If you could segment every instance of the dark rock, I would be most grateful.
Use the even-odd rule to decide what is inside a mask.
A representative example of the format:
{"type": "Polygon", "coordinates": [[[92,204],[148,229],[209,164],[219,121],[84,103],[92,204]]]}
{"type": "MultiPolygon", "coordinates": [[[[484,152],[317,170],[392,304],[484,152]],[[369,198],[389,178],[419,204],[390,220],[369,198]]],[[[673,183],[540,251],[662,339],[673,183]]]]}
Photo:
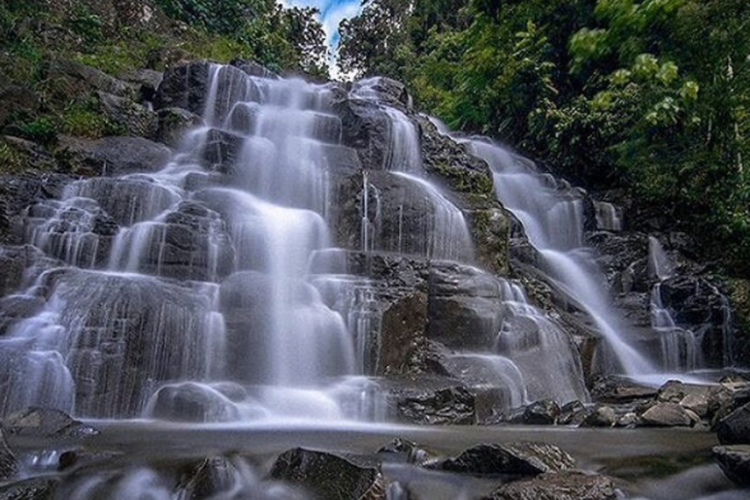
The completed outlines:
{"type": "Polygon", "coordinates": [[[120,80],[140,86],[140,103],[154,101],[156,94],[156,92],[163,78],[163,73],[158,71],[147,69],[136,69],[127,72],[120,76],[120,80]]]}
{"type": "Polygon", "coordinates": [[[64,153],[72,171],[79,174],[98,176],[116,176],[140,172],[155,172],[164,167],[170,158],[172,153],[170,149],[161,144],[156,143],[142,137],[107,137],[99,140],[91,141],[70,137],[61,139],[60,148],[64,153]]]}
{"type": "Polygon", "coordinates": [[[625,233],[597,232],[587,235],[587,243],[597,250],[597,262],[604,271],[611,288],[615,293],[649,292],[653,281],[648,272],[648,251],[649,245],[647,235],[642,233],[625,233]]]}
{"type": "Polygon", "coordinates": [[[342,126],[342,145],[355,149],[359,155],[363,168],[370,170],[383,170],[387,168],[387,155],[389,140],[389,135],[391,126],[389,118],[375,102],[348,99],[344,99],[334,104],[334,111],[341,118],[342,126]]]}
{"type": "Polygon", "coordinates": [[[659,401],[676,403],[684,408],[692,411],[701,418],[705,418],[709,419],[726,403],[731,399],[731,392],[720,385],[711,386],[707,385],[688,384],[677,381],[669,381],[659,389],[657,397],[659,401]]]}
{"type": "Polygon", "coordinates": [[[5,482],[15,475],[17,471],[16,459],[13,453],[7,445],[2,429],[0,429],[0,482],[5,482]]]}
{"type": "Polygon", "coordinates": [[[212,169],[223,173],[234,174],[235,163],[242,149],[245,139],[244,137],[233,133],[217,129],[212,129],[207,134],[205,147],[203,151],[203,159],[210,165],[212,169]]]}
{"type": "Polygon", "coordinates": [[[72,418],[64,412],[53,409],[32,407],[27,409],[18,411],[7,416],[2,422],[3,431],[10,438],[22,437],[47,438],[80,438],[98,434],[98,430],[72,418]]]}
{"type": "Polygon", "coordinates": [[[419,125],[421,133],[423,156],[423,164],[426,171],[444,180],[451,189],[457,192],[470,194],[474,196],[485,195],[493,195],[493,181],[490,169],[486,162],[469,153],[465,146],[440,133],[435,125],[428,118],[420,116],[416,119],[419,125]]]}
{"type": "Polygon", "coordinates": [[[576,400],[568,403],[561,407],[559,416],[557,422],[560,425],[580,425],[586,417],[586,408],[580,401],[576,400]]]}
{"type": "Polygon", "coordinates": [[[173,47],[158,47],[150,50],[146,56],[146,67],[151,70],[162,71],[183,65],[190,64],[191,56],[189,52],[179,47],[173,47]]]}
{"type": "Polygon", "coordinates": [[[164,386],[155,393],[147,409],[149,416],[156,418],[174,421],[204,423],[233,421],[238,419],[239,415],[237,408],[229,399],[219,392],[206,385],[189,382],[164,386]]]}
{"type": "Polygon", "coordinates": [[[465,387],[456,383],[443,383],[431,388],[425,381],[420,381],[418,387],[400,391],[397,395],[396,410],[398,419],[405,422],[420,424],[437,425],[449,424],[458,425],[470,425],[476,423],[475,396],[465,387]]]}
{"type": "Polygon", "coordinates": [[[557,423],[557,420],[561,413],[561,407],[553,400],[541,400],[528,405],[525,409],[523,415],[523,423],[529,425],[553,425],[557,423]]]}
{"type": "Polygon", "coordinates": [[[482,203],[483,208],[472,207],[468,214],[468,221],[475,251],[475,258],[481,266],[501,276],[508,276],[510,272],[509,257],[509,244],[510,220],[502,208],[496,203],[489,200],[482,203]],[[493,204],[498,205],[492,208],[493,204]]]}
{"type": "Polygon", "coordinates": [[[692,276],[680,276],[664,280],[660,285],[659,292],[663,307],[667,310],[677,326],[693,332],[695,338],[701,339],[700,350],[707,367],[724,367],[730,347],[724,345],[725,339],[730,338],[731,321],[731,314],[727,298],[719,291],[717,287],[705,279],[692,276]]]}
{"type": "Polygon", "coordinates": [[[180,493],[179,498],[186,500],[200,500],[214,497],[231,489],[235,484],[237,471],[235,465],[226,457],[213,457],[185,467],[181,472],[177,488],[180,493]]]}
{"type": "Polygon", "coordinates": [[[496,280],[493,276],[471,267],[453,263],[434,265],[430,270],[429,279],[429,299],[428,308],[429,320],[427,332],[429,338],[440,342],[451,348],[463,350],[478,350],[491,348],[494,344],[502,321],[502,297],[496,280]]]}
{"type": "Polygon", "coordinates": [[[717,436],[721,444],[729,445],[734,444],[750,444],[750,402],[733,411],[718,423],[717,430],[717,436]]]}
{"type": "Polygon", "coordinates": [[[406,87],[401,82],[385,77],[374,77],[354,82],[352,86],[352,94],[365,99],[376,100],[379,102],[406,112],[410,111],[411,105],[411,99],[407,92],[406,87]]]}
{"type": "Polygon", "coordinates": [[[733,481],[739,485],[745,487],[750,486],[750,445],[736,445],[732,446],[718,446],[713,448],[713,454],[714,458],[719,464],[724,473],[733,481]]]}
{"type": "Polygon", "coordinates": [[[581,427],[613,427],[618,421],[616,413],[612,407],[605,405],[596,405],[580,424],[581,427]]]}
{"type": "MultiPolygon", "coordinates": [[[[38,248],[28,245],[23,246],[4,246],[0,247],[0,268],[2,271],[0,274],[0,297],[3,297],[20,289],[21,285],[25,283],[25,273],[27,269],[44,258],[44,254],[38,248]]],[[[8,314],[14,309],[10,304],[6,302],[6,306],[1,308],[4,314],[8,314]]]]}
{"type": "Polygon", "coordinates": [[[643,386],[628,380],[612,376],[606,377],[601,376],[596,378],[592,384],[591,391],[592,400],[599,402],[616,404],[621,403],[630,402],[641,399],[650,399],[656,396],[657,390],[651,387],[643,386]]]}
{"type": "Polygon", "coordinates": [[[464,451],[458,457],[444,461],[439,467],[444,470],[475,475],[535,475],[547,472],[558,471],[573,468],[575,463],[572,457],[556,446],[544,443],[526,442],[505,444],[480,444],[464,451]]]}
{"type": "Polygon", "coordinates": [[[115,124],[122,129],[124,135],[139,137],[153,138],[157,136],[158,120],[156,113],[147,107],[128,98],[124,98],[114,95],[99,91],[95,93],[95,105],[99,113],[108,121],[115,124]]]}
{"type": "MultiPolygon", "coordinates": [[[[14,294],[8,297],[0,299],[0,311],[3,311],[0,315],[0,336],[5,335],[9,328],[18,322],[36,315],[44,306],[44,301],[38,297],[27,295],[14,294]]],[[[0,262],[2,262],[2,255],[0,255],[0,262]]]]}
{"type": "Polygon", "coordinates": [[[0,500],[51,500],[54,498],[57,480],[53,479],[37,478],[31,478],[9,484],[0,488],[0,500]]]}
{"type": "Polygon", "coordinates": [[[528,479],[523,479],[504,484],[494,491],[491,495],[485,497],[481,500],[615,500],[619,498],[613,480],[605,476],[585,473],[580,471],[563,471],[542,474],[528,479]]]}
{"type": "Polygon", "coordinates": [[[380,375],[397,374],[403,374],[407,372],[410,361],[424,336],[427,325],[427,295],[418,291],[414,293],[398,299],[382,312],[379,341],[376,374],[380,375]]]}
{"type": "Polygon", "coordinates": [[[157,91],[153,106],[157,110],[176,107],[184,109],[198,115],[202,115],[205,107],[209,85],[209,63],[203,62],[195,62],[175,66],[168,69],[164,74],[163,79],[157,91]]]}
{"type": "Polygon", "coordinates": [[[301,448],[295,448],[282,453],[275,462],[270,472],[270,476],[274,479],[288,482],[302,487],[311,493],[315,499],[324,500],[385,500],[385,481],[378,465],[360,465],[351,459],[325,452],[314,451],[301,448]]]}
{"type": "Polygon", "coordinates": [[[180,145],[186,131],[203,124],[203,120],[196,114],[184,109],[174,107],[160,109],[157,113],[158,124],[156,133],[155,140],[171,147],[176,148],[180,145]]]}
{"type": "Polygon", "coordinates": [[[689,426],[692,424],[692,420],[683,407],[676,403],[664,403],[659,402],[648,406],[639,412],[640,422],[641,426],[662,427],[689,426]]]}

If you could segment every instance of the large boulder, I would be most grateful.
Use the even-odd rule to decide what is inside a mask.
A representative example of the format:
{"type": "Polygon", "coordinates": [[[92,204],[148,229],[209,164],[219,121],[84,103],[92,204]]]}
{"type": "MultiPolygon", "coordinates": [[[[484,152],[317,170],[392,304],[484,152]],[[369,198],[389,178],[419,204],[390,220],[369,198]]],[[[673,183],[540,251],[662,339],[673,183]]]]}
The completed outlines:
{"type": "Polygon", "coordinates": [[[659,389],[657,397],[658,401],[676,403],[682,407],[693,412],[698,416],[705,419],[711,419],[716,412],[723,406],[727,404],[732,398],[730,391],[720,385],[708,385],[688,384],[677,381],[669,381],[659,389]]]}
{"type": "Polygon", "coordinates": [[[613,480],[605,476],[571,470],[566,471],[546,473],[531,478],[523,479],[504,484],[487,496],[481,500],[615,500],[621,497],[618,494],[613,480]]]}
{"type": "Polygon", "coordinates": [[[676,403],[664,402],[658,402],[648,406],[639,412],[640,424],[644,426],[659,427],[692,426],[693,422],[692,418],[683,407],[676,403]]]}
{"type": "Polygon", "coordinates": [[[725,445],[738,444],[750,444],[750,402],[733,411],[718,423],[717,430],[717,436],[720,442],[725,445]]]}
{"type": "Polygon", "coordinates": [[[152,398],[146,410],[148,416],[160,419],[182,422],[210,423],[234,421],[238,419],[239,413],[235,404],[228,398],[220,392],[204,384],[187,382],[179,384],[168,385],[159,389],[152,398]]]}
{"type": "Polygon", "coordinates": [[[297,448],[282,453],[276,460],[270,472],[270,478],[281,480],[300,486],[306,490],[317,500],[385,500],[385,481],[379,466],[374,464],[361,463],[355,458],[342,456],[330,453],[297,448]]]}
{"type": "Polygon", "coordinates": [[[139,96],[139,90],[137,86],[117,79],[99,70],[81,63],[63,59],[52,59],[45,62],[42,66],[43,77],[54,83],[52,88],[54,95],[58,97],[57,101],[66,102],[72,97],[84,95],[99,91],[130,100],[137,101],[139,96]]]}
{"type": "Polygon", "coordinates": [[[733,481],[739,485],[745,487],[750,486],[750,445],[735,445],[731,446],[718,446],[713,448],[713,456],[727,476],[733,481]]]}
{"type": "Polygon", "coordinates": [[[17,471],[17,465],[15,456],[6,443],[3,431],[0,428],[0,482],[6,481],[15,475],[17,471]]]}
{"type": "Polygon", "coordinates": [[[59,146],[65,153],[71,170],[78,173],[99,176],[116,176],[140,172],[155,172],[164,167],[170,158],[172,153],[169,148],[142,137],[126,137],[114,136],[93,141],[70,137],[62,137],[59,146]]]}
{"type": "Polygon", "coordinates": [[[534,475],[573,468],[575,464],[574,459],[568,454],[557,446],[544,443],[530,442],[518,442],[506,444],[481,444],[466,450],[455,458],[449,459],[439,465],[442,470],[482,476],[487,475],[534,475]]]}
{"type": "Polygon", "coordinates": [[[154,106],[156,110],[175,107],[184,109],[198,115],[202,115],[205,107],[209,86],[210,64],[206,62],[194,62],[192,63],[178,65],[170,68],[164,73],[162,81],[158,87],[154,101],[154,106]]]}
{"type": "Polygon", "coordinates": [[[158,122],[157,114],[148,107],[141,104],[129,98],[125,98],[121,97],[101,91],[97,91],[94,95],[93,104],[99,113],[109,122],[115,124],[121,129],[123,134],[129,136],[153,138],[157,136],[158,122]]]}
{"type": "Polygon", "coordinates": [[[458,381],[449,379],[434,379],[426,377],[421,377],[418,383],[406,383],[400,387],[397,380],[388,383],[396,388],[391,387],[389,396],[395,407],[396,417],[399,421],[424,425],[469,425],[477,423],[476,404],[475,395],[458,381]]]}

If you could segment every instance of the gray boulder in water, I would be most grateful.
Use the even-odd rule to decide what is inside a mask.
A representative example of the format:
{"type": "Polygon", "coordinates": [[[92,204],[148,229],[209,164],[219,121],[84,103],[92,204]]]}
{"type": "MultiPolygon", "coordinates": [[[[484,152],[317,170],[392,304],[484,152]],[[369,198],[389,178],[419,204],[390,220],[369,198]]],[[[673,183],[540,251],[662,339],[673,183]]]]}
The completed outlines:
{"type": "Polygon", "coordinates": [[[579,471],[571,470],[541,474],[529,479],[524,479],[504,484],[482,500],[614,500],[620,497],[616,494],[614,482],[608,477],[595,474],[589,474],[579,471]]]}
{"type": "Polygon", "coordinates": [[[528,442],[519,442],[506,444],[481,444],[466,450],[457,457],[445,461],[439,467],[444,470],[475,475],[535,475],[548,472],[565,470],[573,468],[575,464],[574,459],[567,453],[557,446],[544,443],[528,442]]]}
{"type": "Polygon", "coordinates": [[[72,418],[67,414],[59,410],[47,408],[31,407],[8,415],[2,422],[3,431],[9,437],[59,438],[79,438],[99,434],[98,430],[72,418]]]}
{"type": "Polygon", "coordinates": [[[734,444],[750,444],[750,403],[747,403],[734,411],[720,421],[717,427],[717,435],[720,442],[725,445],[734,444]]]}
{"type": "Polygon", "coordinates": [[[713,456],[726,475],[733,481],[739,485],[744,486],[750,486],[750,445],[736,445],[732,446],[718,446],[713,448],[713,456]]]}

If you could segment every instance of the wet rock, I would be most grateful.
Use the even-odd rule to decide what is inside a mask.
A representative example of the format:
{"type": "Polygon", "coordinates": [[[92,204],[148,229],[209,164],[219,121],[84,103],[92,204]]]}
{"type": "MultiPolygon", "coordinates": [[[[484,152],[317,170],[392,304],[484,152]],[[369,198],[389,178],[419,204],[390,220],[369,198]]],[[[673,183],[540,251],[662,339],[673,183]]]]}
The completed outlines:
{"type": "Polygon", "coordinates": [[[747,403],[734,411],[719,421],[717,428],[717,436],[721,444],[729,445],[732,444],[750,444],[750,403],[747,403]]]}
{"type": "Polygon", "coordinates": [[[448,347],[463,350],[483,350],[493,346],[502,321],[502,296],[496,280],[493,276],[467,266],[447,264],[431,267],[429,278],[429,299],[428,308],[430,321],[427,330],[428,338],[441,342],[448,347]]]}
{"type": "Polygon", "coordinates": [[[615,500],[619,498],[613,480],[605,476],[585,473],[580,471],[562,471],[542,474],[528,479],[523,479],[504,484],[481,500],[615,500]]]}
{"type": "Polygon", "coordinates": [[[493,191],[493,181],[490,169],[486,162],[469,153],[465,146],[438,131],[436,126],[427,118],[420,116],[415,119],[420,127],[423,156],[423,164],[427,172],[442,178],[451,189],[457,192],[469,193],[474,196],[483,195],[491,195],[493,191]]]}
{"type": "Polygon", "coordinates": [[[213,129],[208,132],[206,139],[206,144],[203,151],[203,159],[210,165],[212,169],[222,173],[226,173],[230,174],[234,173],[235,163],[242,149],[245,139],[244,137],[230,132],[216,129],[213,129]]]}
{"type": "Polygon", "coordinates": [[[613,427],[618,421],[616,413],[612,407],[605,405],[596,405],[580,424],[581,427],[613,427]]]}
{"type": "Polygon", "coordinates": [[[147,409],[148,416],[156,418],[174,421],[203,423],[216,422],[225,422],[237,420],[239,416],[237,408],[229,399],[219,392],[205,385],[189,382],[164,386],[155,393],[147,409]]]}
{"type": "Polygon", "coordinates": [[[142,137],[121,137],[117,136],[91,141],[70,137],[63,138],[60,142],[60,150],[64,151],[69,165],[72,171],[80,174],[100,176],[116,176],[141,172],[155,172],[164,167],[171,156],[172,152],[169,148],[142,137]]]}
{"type": "MultiPolygon", "coordinates": [[[[41,298],[27,295],[14,294],[8,297],[0,299],[0,311],[3,311],[0,315],[0,337],[6,334],[11,327],[21,321],[37,314],[44,306],[44,302],[41,298]]],[[[0,263],[3,261],[0,256],[0,263]]]]}
{"type": "Polygon", "coordinates": [[[722,406],[731,399],[731,395],[729,391],[721,386],[711,386],[705,385],[687,384],[677,381],[669,381],[659,389],[657,397],[659,401],[676,403],[686,409],[693,411],[698,417],[710,419],[722,406]]]}
{"type": "Polygon", "coordinates": [[[470,425],[476,423],[475,396],[465,387],[456,383],[440,386],[434,388],[421,381],[418,387],[397,392],[396,401],[397,418],[401,421],[418,424],[439,425],[451,424],[456,425],[470,425]]]}
{"type": "Polygon", "coordinates": [[[173,148],[177,148],[180,144],[186,131],[203,124],[202,118],[198,115],[182,108],[172,107],[161,109],[157,113],[157,128],[155,136],[155,140],[165,144],[173,148]]]}
{"type": "Polygon", "coordinates": [[[408,94],[405,85],[398,81],[385,77],[375,77],[354,82],[352,86],[353,93],[361,92],[366,87],[365,93],[368,94],[365,97],[369,99],[377,99],[379,102],[406,112],[410,111],[411,105],[411,98],[408,94]]]}
{"type": "MultiPolygon", "coordinates": [[[[28,245],[22,246],[0,246],[0,268],[2,271],[0,274],[0,298],[14,292],[18,291],[24,280],[24,274],[27,268],[31,267],[35,263],[44,258],[44,254],[35,247],[28,245]]],[[[5,307],[1,309],[6,315],[11,308],[5,307]]]]}
{"type": "Polygon", "coordinates": [[[529,425],[553,425],[557,423],[557,420],[561,413],[561,409],[555,400],[541,400],[533,403],[525,408],[523,415],[523,423],[529,425]]]}
{"type": "Polygon", "coordinates": [[[53,479],[35,478],[31,478],[9,484],[0,488],[0,500],[51,500],[54,498],[57,480],[53,479]]]}
{"type": "Polygon", "coordinates": [[[718,446],[713,448],[713,454],[714,458],[719,464],[724,473],[733,481],[739,485],[745,487],[750,486],[750,445],[736,445],[732,446],[718,446]]]}
{"type": "Polygon", "coordinates": [[[727,298],[711,283],[705,279],[693,276],[678,276],[664,280],[661,284],[659,291],[662,304],[669,312],[676,325],[681,328],[692,331],[695,337],[702,340],[699,347],[707,367],[723,367],[725,363],[725,354],[729,346],[724,345],[725,339],[730,337],[727,330],[731,327],[730,322],[730,311],[727,298]]]}
{"type": "Polygon", "coordinates": [[[563,405],[560,410],[560,414],[557,421],[558,425],[580,425],[586,417],[586,409],[581,401],[575,400],[563,405]]]}
{"type": "Polygon", "coordinates": [[[636,426],[638,423],[638,415],[634,412],[627,412],[619,418],[616,424],[618,428],[619,427],[631,428],[636,426]]]}
{"type": "Polygon", "coordinates": [[[342,138],[341,143],[345,146],[353,148],[358,152],[363,168],[370,170],[382,170],[386,168],[390,123],[388,116],[384,113],[376,103],[368,101],[349,99],[344,99],[334,104],[334,111],[342,120],[342,138]]]}
{"type": "Polygon", "coordinates": [[[16,458],[6,443],[3,431],[0,428],[0,482],[6,481],[15,475],[17,469],[16,458]]]}
{"type": "Polygon", "coordinates": [[[121,97],[100,91],[95,93],[97,110],[110,122],[118,125],[123,131],[124,135],[152,138],[156,137],[158,126],[158,121],[156,113],[147,107],[136,102],[128,98],[121,97]]]}
{"type": "Polygon", "coordinates": [[[651,399],[656,396],[657,390],[653,388],[640,385],[631,381],[612,376],[606,377],[601,376],[596,378],[592,384],[591,395],[593,401],[616,404],[630,402],[641,399],[651,399]]]}
{"type": "Polygon", "coordinates": [[[455,458],[444,461],[440,466],[441,470],[477,475],[535,475],[547,472],[558,471],[572,468],[575,464],[574,459],[557,446],[544,443],[526,442],[518,442],[506,444],[481,444],[466,450],[455,458]]]}
{"type": "Polygon", "coordinates": [[[275,462],[270,472],[270,476],[274,479],[288,482],[302,487],[311,493],[315,499],[326,500],[385,500],[385,482],[379,466],[370,464],[360,464],[352,458],[347,458],[330,453],[309,450],[301,448],[296,448],[282,453],[275,462]]]}
{"type": "Polygon", "coordinates": [[[154,101],[154,106],[156,110],[175,107],[184,109],[198,115],[202,115],[208,94],[209,76],[209,63],[203,62],[194,62],[171,67],[165,72],[161,83],[158,88],[154,101]]]}
{"type": "Polygon", "coordinates": [[[663,427],[690,426],[693,422],[686,410],[676,403],[666,403],[658,402],[647,407],[639,412],[640,425],[654,427],[663,427]]]}
{"type": "Polygon", "coordinates": [[[376,375],[403,374],[409,370],[410,363],[415,351],[421,344],[427,325],[427,295],[418,291],[398,299],[394,302],[382,313],[379,340],[376,375]]]}
{"type": "Polygon", "coordinates": [[[181,471],[177,489],[180,493],[179,498],[186,500],[200,500],[214,497],[218,494],[229,491],[234,484],[237,472],[234,464],[226,457],[214,457],[204,459],[198,463],[187,466],[181,471]]]}
{"type": "Polygon", "coordinates": [[[3,431],[8,438],[24,438],[28,437],[39,438],[80,438],[98,434],[98,430],[72,418],[64,412],[54,409],[31,407],[27,409],[18,411],[7,416],[2,422],[3,431]]]}
{"type": "Polygon", "coordinates": [[[510,275],[509,254],[509,246],[510,220],[502,208],[490,200],[482,202],[483,208],[472,207],[468,213],[468,221],[475,251],[475,258],[480,265],[500,276],[506,276],[510,275]]]}
{"type": "Polygon", "coordinates": [[[648,235],[641,233],[629,233],[595,232],[587,235],[587,243],[597,250],[597,262],[604,271],[611,288],[615,293],[649,292],[654,280],[648,273],[648,235]]]}

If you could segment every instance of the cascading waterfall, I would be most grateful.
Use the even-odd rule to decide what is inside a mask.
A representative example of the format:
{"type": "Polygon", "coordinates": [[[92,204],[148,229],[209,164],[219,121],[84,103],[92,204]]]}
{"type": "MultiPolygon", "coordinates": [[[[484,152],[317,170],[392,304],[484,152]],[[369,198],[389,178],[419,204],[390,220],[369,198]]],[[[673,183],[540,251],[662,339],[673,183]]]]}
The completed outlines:
{"type": "Polygon", "coordinates": [[[591,267],[589,258],[583,245],[583,216],[581,199],[564,191],[557,191],[546,179],[503,148],[487,142],[472,140],[471,145],[476,155],[487,161],[493,172],[496,196],[522,223],[529,240],[539,254],[542,269],[561,290],[590,315],[606,342],[609,361],[607,371],[614,372],[621,371],[630,376],[650,375],[657,372],[655,365],[635,348],[633,339],[627,339],[626,330],[614,312],[598,275],[591,267]]]}

